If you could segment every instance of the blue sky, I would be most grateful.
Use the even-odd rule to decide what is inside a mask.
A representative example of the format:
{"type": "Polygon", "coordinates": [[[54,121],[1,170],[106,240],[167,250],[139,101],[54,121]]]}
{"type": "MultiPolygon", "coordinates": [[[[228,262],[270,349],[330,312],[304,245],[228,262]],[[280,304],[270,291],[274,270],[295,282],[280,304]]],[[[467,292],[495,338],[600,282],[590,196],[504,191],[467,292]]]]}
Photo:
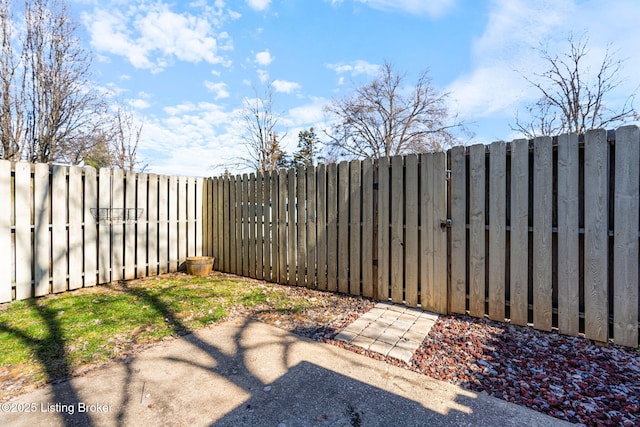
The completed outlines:
{"type": "Polygon", "coordinates": [[[244,101],[269,80],[276,91],[273,106],[287,135],[284,147],[293,152],[299,131],[313,127],[319,131],[330,126],[322,107],[332,100],[349,94],[355,86],[371,81],[384,60],[407,75],[407,84],[414,83],[420,72],[428,68],[434,87],[449,94],[449,110],[466,123],[473,136],[463,136],[467,144],[513,139],[520,136],[509,128],[518,109],[538,96],[522,77],[543,69],[534,49],[544,42],[552,53],[564,50],[569,31],[580,36],[588,32],[591,59],[597,64],[607,46],[625,61],[621,76],[624,80],[609,100],[613,107],[640,86],[640,25],[640,3],[636,0],[269,0],[202,0],[184,1],[68,0],[71,11],[80,24],[79,33],[82,43],[94,53],[93,71],[96,85],[124,99],[143,125],[140,155],[151,173],[208,176],[221,173],[223,164],[234,162],[245,153],[242,144],[243,123],[240,114],[244,101]]]}

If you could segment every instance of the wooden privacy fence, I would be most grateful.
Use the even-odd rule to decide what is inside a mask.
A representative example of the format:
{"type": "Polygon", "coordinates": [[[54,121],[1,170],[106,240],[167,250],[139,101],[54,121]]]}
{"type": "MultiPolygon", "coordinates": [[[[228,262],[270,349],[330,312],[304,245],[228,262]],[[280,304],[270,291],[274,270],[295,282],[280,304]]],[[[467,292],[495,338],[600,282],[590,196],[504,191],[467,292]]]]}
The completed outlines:
{"type": "Polygon", "coordinates": [[[125,172],[118,170],[54,166],[0,160],[0,303],[116,281],[143,277],[177,270],[180,263],[188,256],[202,255],[202,211],[203,179],[125,172]]]}
{"type": "Polygon", "coordinates": [[[453,148],[447,153],[435,153],[359,161],[206,180],[205,196],[204,253],[216,256],[217,269],[249,277],[394,301],[441,313],[463,313],[548,330],[555,328],[566,335],[584,335],[600,342],[612,337],[617,344],[638,346],[639,228],[640,137],[637,126],[627,126],[610,133],[600,130],[587,132],[582,141],[575,135],[453,148]]]}

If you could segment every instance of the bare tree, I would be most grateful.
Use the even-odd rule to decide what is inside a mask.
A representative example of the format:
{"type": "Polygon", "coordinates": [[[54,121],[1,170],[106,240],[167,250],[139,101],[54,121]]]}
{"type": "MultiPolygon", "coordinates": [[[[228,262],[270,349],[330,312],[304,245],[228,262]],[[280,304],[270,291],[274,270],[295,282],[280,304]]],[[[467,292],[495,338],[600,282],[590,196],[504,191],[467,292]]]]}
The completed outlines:
{"type": "Polygon", "coordinates": [[[264,92],[261,96],[254,87],[255,99],[246,99],[242,115],[245,126],[244,143],[248,157],[241,158],[241,162],[246,166],[250,166],[258,171],[272,171],[284,166],[286,162],[286,154],[281,147],[281,142],[286,134],[279,136],[276,130],[279,118],[272,110],[273,92],[272,84],[267,84],[264,92]]]}
{"type": "Polygon", "coordinates": [[[12,0],[0,0],[0,25],[2,49],[0,53],[0,95],[1,99],[0,124],[0,159],[16,160],[20,159],[21,142],[24,129],[24,115],[21,90],[19,68],[18,69],[19,58],[17,58],[13,43],[14,28],[14,19],[11,4],[12,0]]]}
{"type": "Polygon", "coordinates": [[[548,68],[540,74],[535,74],[531,77],[523,77],[542,94],[539,100],[525,107],[527,118],[523,121],[518,114],[513,130],[519,131],[529,138],[540,136],[551,136],[569,132],[581,134],[590,129],[616,126],[627,120],[632,120],[638,115],[633,106],[634,95],[632,93],[620,108],[614,109],[608,107],[606,99],[621,82],[620,77],[623,61],[615,58],[608,48],[595,73],[592,73],[586,61],[589,54],[588,39],[584,37],[577,40],[571,34],[567,39],[569,47],[568,52],[557,55],[551,54],[547,48],[539,48],[538,52],[548,68]]]}
{"type": "Polygon", "coordinates": [[[449,123],[450,117],[446,102],[448,93],[441,94],[433,87],[427,71],[422,72],[414,87],[408,91],[404,84],[406,76],[395,71],[390,63],[386,62],[382,65],[379,75],[371,82],[356,89],[354,94],[341,99],[332,101],[324,110],[334,116],[336,121],[331,131],[326,133],[330,139],[327,145],[334,154],[345,155],[358,158],[374,158],[420,152],[439,151],[452,144],[455,138],[452,131],[462,124],[449,123]]]}
{"type": "Polygon", "coordinates": [[[111,151],[113,162],[112,166],[129,171],[143,171],[148,165],[142,164],[138,158],[138,150],[143,127],[142,123],[136,121],[131,110],[124,107],[122,103],[118,103],[116,111],[113,117],[114,130],[114,135],[111,139],[111,151]]]}

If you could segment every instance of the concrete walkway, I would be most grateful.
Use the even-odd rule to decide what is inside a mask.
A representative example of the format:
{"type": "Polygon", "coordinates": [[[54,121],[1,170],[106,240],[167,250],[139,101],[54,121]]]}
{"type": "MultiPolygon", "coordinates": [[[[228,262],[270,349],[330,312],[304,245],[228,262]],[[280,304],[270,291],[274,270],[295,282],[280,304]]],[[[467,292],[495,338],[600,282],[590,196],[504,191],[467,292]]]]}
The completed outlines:
{"type": "Polygon", "coordinates": [[[399,305],[387,303],[377,303],[371,310],[352,323],[334,338],[366,349],[380,354],[398,359],[408,363],[437,320],[439,316],[418,309],[414,309],[399,305]]]}
{"type": "Polygon", "coordinates": [[[269,325],[244,319],[238,319],[164,342],[140,353],[130,360],[104,366],[85,375],[23,395],[1,406],[0,425],[21,426],[268,426],[278,427],[305,426],[522,426],[547,426],[567,424],[532,410],[479,394],[327,344],[310,341],[269,325]]]}

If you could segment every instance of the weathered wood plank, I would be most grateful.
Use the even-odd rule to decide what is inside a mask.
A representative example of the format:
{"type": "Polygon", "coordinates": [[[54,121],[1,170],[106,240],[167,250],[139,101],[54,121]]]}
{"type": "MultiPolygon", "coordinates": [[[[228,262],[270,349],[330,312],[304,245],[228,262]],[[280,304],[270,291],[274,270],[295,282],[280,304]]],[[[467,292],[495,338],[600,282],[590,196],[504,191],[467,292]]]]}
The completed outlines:
{"type": "Polygon", "coordinates": [[[159,218],[158,197],[158,176],[155,174],[149,174],[148,179],[148,202],[147,206],[148,214],[148,243],[147,251],[148,274],[151,276],[158,274],[158,253],[159,243],[158,234],[159,226],[158,222],[159,218]]]}
{"type": "MultiPolygon", "coordinates": [[[[452,222],[451,229],[451,299],[450,308],[453,313],[466,314],[466,270],[467,266],[466,257],[466,170],[465,147],[459,146],[454,148],[450,151],[451,161],[451,218],[452,222]]],[[[426,224],[426,219],[430,214],[430,210],[426,203],[421,203],[421,212],[422,224],[426,224]]],[[[425,275],[421,274],[421,283],[425,283],[425,275]]],[[[423,188],[427,186],[422,179],[423,188]]],[[[424,252],[421,248],[421,259],[424,252]]],[[[421,260],[421,267],[425,262],[421,260]]],[[[425,234],[423,229],[421,236],[425,234]]]]}
{"type": "Polygon", "coordinates": [[[448,314],[448,287],[447,278],[448,270],[447,247],[447,236],[446,229],[440,228],[440,221],[446,219],[447,213],[447,208],[446,193],[447,189],[446,178],[446,154],[443,152],[438,152],[430,155],[433,160],[433,176],[432,180],[434,207],[434,213],[432,225],[433,245],[433,282],[435,298],[433,302],[433,310],[438,313],[444,314],[448,314]]]}
{"type": "Polygon", "coordinates": [[[434,279],[434,235],[435,231],[433,223],[437,220],[436,216],[434,188],[434,160],[433,155],[429,154],[421,154],[420,179],[420,207],[421,211],[420,250],[420,299],[422,309],[433,311],[435,310],[434,303],[437,299],[434,279]]]}
{"type": "Polygon", "coordinates": [[[256,174],[256,182],[255,193],[256,207],[255,211],[256,219],[256,260],[255,277],[260,280],[264,279],[264,248],[265,244],[264,233],[264,218],[265,212],[268,208],[264,199],[264,174],[260,172],[256,174]]]}
{"type": "Polygon", "coordinates": [[[249,174],[248,200],[247,211],[245,217],[248,221],[248,232],[247,236],[248,240],[244,240],[249,244],[249,253],[248,251],[249,259],[249,269],[248,276],[252,278],[256,278],[256,245],[257,247],[256,235],[256,177],[254,173],[249,174]]]}
{"type": "Polygon", "coordinates": [[[52,214],[51,231],[52,253],[52,264],[51,268],[52,278],[52,292],[57,293],[67,291],[68,256],[67,235],[66,223],[67,224],[66,212],[67,208],[67,182],[66,182],[68,167],[55,165],[52,170],[52,214]]]}
{"type": "Polygon", "coordinates": [[[315,166],[311,165],[306,167],[306,181],[307,193],[306,197],[307,203],[307,258],[306,262],[307,270],[307,287],[314,290],[317,286],[317,264],[316,260],[317,252],[317,212],[316,189],[316,170],[315,166]]]}
{"type": "Polygon", "coordinates": [[[283,284],[287,284],[287,270],[288,266],[287,261],[288,246],[287,231],[287,171],[283,169],[279,171],[278,180],[278,187],[279,191],[278,198],[278,260],[278,283],[283,284]]]}
{"type": "Polygon", "coordinates": [[[614,227],[613,304],[614,326],[613,332],[615,343],[631,347],[638,347],[638,264],[639,194],[640,132],[638,126],[626,126],[620,128],[616,131],[615,154],[614,227]]]}
{"type": "Polygon", "coordinates": [[[287,184],[288,188],[287,201],[287,214],[288,250],[286,267],[287,275],[287,282],[289,285],[293,285],[297,283],[296,275],[297,271],[297,260],[296,253],[297,249],[296,245],[297,241],[296,212],[296,206],[297,202],[296,193],[296,173],[295,169],[289,169],[287,176],[287,184]]]}
{"type": "Polygon", "coordinates": [[[8,160],[0,160],[0,204],[6,208],[0,209],[0,303],[9,302],[12,298],[12,259],[14,255],[11,242],[11,213],[13,210],[12,197],[13,191],[12,187],[11,164],[8,160]]]}
{"type": "MultiPolygon", "coordinates": [[[[136,230],[137,220],[133,220],[129,219],[124,222],[124,280],[130,280],[135,278],[136,266],[136,230]]],[[[125,175],[125,208],[130,209],[131,208],[136,209],[136,176],[135,172],[127,171],[125,175]]],[[[135,211],[133,211],[135,216],[135,211]]]]}
{"type": "Polygon", "coordinates": [[[187,187],[188,177],[177,177],[177,214],[178,258],[177,256],[178,266],[186,262],[186,258],[188,249],[187,218],[187,205],[188,201],[187,192],[187,187]]]}
{"type": "Polygon", "coordinates": [[[323,290],[327,290],[327,203],[328,197],[326,181],[326,166],[320,163],[317,168],[316,190],[317,204],[317,242],[316,246],[317,256],[317,288],[323,290]]]}
{"type": "Polygon", "coordinates": [[[15,171],[14,199],[15,207],[14,219],[15,231],[15,296],[16,300],[22,300],[32,297],[32,282],[31,267],[33,260],[33,256],[31,248],[31,202],[30,198],[31,192],[31,164],[24,162],[17,162],[14,167],[15,171]]]}
{"type": "Polygon", "coordinates": [[[72,165],[69,169],[69,203],[68,207],[69,213],[68,224],[68,232],[69,246],[68,250],[69,268],[68,289],[71,290],[81,288],[83,284],[83,260],[84,256],[83,245],[82,216],[83,202],[82,197],[83,193],[82,186],[82,168],[72,165]]]}
{"type": "Polygon", "coordinates": [[[403,210],[404,198],[403,157],[399,156],[395,156],[391,158],[391,233],[390,240],[391,262],[391,301],[397,303],[402,303],[404,299],[404,265],[403,261],[404,255],[404,233],[403,226],[404,208],[403,210]]]}
{"type": "MultiPolygon", "coordinates": [[[[48,164],[40,163],[34,165],[34,262],[34,297],[43,296],[50,293],[50,265],[51,251],[50,228],[50,208],[51,204],[50,189],[50,168],[48,164]]],[[[10,197],[6,206],[10,206],[11,201],[10,199],[11,193],[6,193],[10,197]]],[[[11,261],[8,266],[11,267],[11,261]]],[[[11,244],[7,247],[11,248],[11,244]]]]}
{"type": "Polygon", "coordinates": [[[374,297],[374,291],[373,262],[374,236],[374,218],[373,214],[374,206],[373,202],[374,198],[374,165],[372,159],[366,159],[362,161],[362,268],[362,295],[366,297],[374,297]]]}
{"type": "Polygon", "coordinates": [[[169,183],[168,177],[164,175],[158,175],[158,196],[157,200],[158,212],[158,268],[159,274],[167,273],[169,264],[169,235],[168,212],[168,205],[169,183]]]}
{"type": "Polygon", "coordinates": [[[188,220],[187,224],[189,240],[188,251],[187,256],[203,256],[202,243],[202,186],[203,178],[189,178],[188,185],[189,190],[188,194],[187,215],[188,220]]]}
{"type": "Polygon", "coordinates": [[[485,146],[478,144],[470,147],[470,169],[469,192],[469,224],[469,310],[471,315],[475,317],[483,317],[485,313],[485,201],[486,190],[485,185],[485,146]]]}
{"type": "Polygon", "coordinates": [[[539,137],[534,139],[533,200],[533,289],[533,322],[536,329],[550,331],[552,326],[552,214],[553,178],[552,141],[550,137],[539,137]]]}
{"type": "Polygon", "coordinates": [[[608,146],[605,130],[588,131],[585,137],[585,164],[584,168],[585,192],[584,198],[585,214],[584,259],[585,273],[584,277],[585,295],[585,333],[587,338],[606,343],[608,336],[608,301],[607,297],[608,255],[608,219],[607,176],[608,146]]]}
{"type": "Polygon", "coordinates": [[[297,248],[297,269],[296,286],[306,286],[306,263],[307,253],[306,230],[306,177],[305,168],[301,166],[297,168],[296,175],[296,209],[297,207],[296,216],[297,248]]]}
{"type": "Polygon", "coordinates": [[[526,325],[528,321],[528,275],[529,271],[528,258],[528,211],[529,155],[528,140],[519,138],[511,143],[511,157],[510,240],[510,314],[511,322],[517,325],[526,325]]]}
{"type": "Polygon", "coordinates": [[[419,249],[419,244],[418,240],[419,234],[418,224],[419,204],[423,202],[420,198],[419,187],[419,173],[418,156],[413,154],[405,157],[406,174],[405,217],[405,242],[404,246],[405,254],[404,260],[405,278],[405,297],[406,305],[410,307],[417,307],[418,301],[419,249]]]}
{"type": "MultiPolygon", "coordinates": [[[[120,218],[116,218],[111,220],[111,240],[112,244],[111,249],[111,281],[119,281],[123,279],[124,255],[124,221],[120,218]]],[[[122,170],[115,168],[112,172],[112,180],[111,203],[112,208],[118,209],[117,213],[120,213],[124,207],[124,174],[122,170]]],[[[112,209],[111,213],[115,213],[112,209]]]]}
{"type": "Polygon", "coordinates": [[[338,288],[337,285],[338,281],[337,277],[338,273],[338,227],[337,223],[338,201],[338,188],[337,165],[331,162],[326,169],[327,175],[326,179],[327,191],[327,290],[336,292],[338,288]]]}
{"type": "Polygon", "coordinates": [[[353,295],[361,295],[361,240],[361,205],[362,201],[361,190],[362,184],[361,171],[361,162],[358,160],[352,160],[349,165],[349,172],[350,176],[349,183],[349,204],[350,208],[349,247],[349,293],[353,295]]]}
{"type": "Polygon", "coordinates": [[[338,164],[338,261],[338,291],[342,293],[348,293],[349,291],[349,195],[349,166],[348,162],[344,161],[338,164]]]}
{"type": "MultiPolygon", "coordinates": [[[[111,222],[107,221],[103,221],[96,219],[98,226],[98,283],[103,284],[111,281],[111,222]]],[[[98,203],[96,207],[100,209],[107,209],[111,208],[111,170],[102,167],[98,172],[98,203]]]]}
{"type": "Polygon", "coordinates": [[[229,227],[228,234],[225,238],[228,240],[228,244],[230,248],[229,257],[229,268],[227,271],[238,275],[242,275],[242,264],[243,260],[242,251],[242,182],[240,176],[236,177],[233,176],[228,179],[229,183],[229,193],[225,196],[229,204],[228,209],[228,216],[229,227]]]}
{"type": "Polygon", "coordinates": [[[505,272],[506,218],[506,144],[502,141],[495,141],[490,146],[490,153],[489,228],[489,316],[492,320],[505,321],[505,272]]]}
{"type": "Polygon", "coordinates": [[[263,233],[264,241],[263,261],[264,271],[264,280],[269,281],[275,281],[274,276],[274,262],[272,258],[272,246],[274,239],[274,229],[273,220],[274,208],[272,188],[272,173],[268,171],[264,173],[264,229],[263,233]]]}
{"type": "Polygon", "coordinates": [[[579,201],[579,162],[578,139],[577,134],[565,134],[558,137],[558,164],[557,168],[558,180],[557,186],[558,190],[558,279],[558,327],[560,333],[577,336],[579,332],[579,201]]]}
{"type": "Polygon", "coordinates": [[[390,183],[389,158],[384,157],[379,159],[378,180],[378,248],[378,269],[377,298],[382,301],[388,301],[390,294],[389,286],[390,274],[390,208],[390,183]]]}
{"type": "Polygon", "coordinates": [[[177,271],[179,262],[179,239],[178,232],[179,234],[178,215],[178,177],[174,176],[169,176],[168,206],[169,212],[168,216],[169,232],[169,242],[168,246],[169,250],[169,271],[173,272],[177,271]]]}
{"type": "Polygon", "coordinates": [[[98,206],[97,201],[98,189],[96,168],[88,167],[84,167],[84,210],[83,217],[84,225],[83,229],[84,243],[84,287],[90,287],[96,285],[97,281],[97,229],[95,221],[91,213],[91,209],[98,206]]]}
{"type": "Polygon", "coordinates": [[[136,189],[136,205],[137,209],[142,209],[141,214],[136,223],[136,263],[135,278],[147,277],[148,257],[149,257],[148,248],[150,230],[148,222],[149,214],[147,205],[148,195],[148,175],[144,173],[137,174],[136,189]]]}

